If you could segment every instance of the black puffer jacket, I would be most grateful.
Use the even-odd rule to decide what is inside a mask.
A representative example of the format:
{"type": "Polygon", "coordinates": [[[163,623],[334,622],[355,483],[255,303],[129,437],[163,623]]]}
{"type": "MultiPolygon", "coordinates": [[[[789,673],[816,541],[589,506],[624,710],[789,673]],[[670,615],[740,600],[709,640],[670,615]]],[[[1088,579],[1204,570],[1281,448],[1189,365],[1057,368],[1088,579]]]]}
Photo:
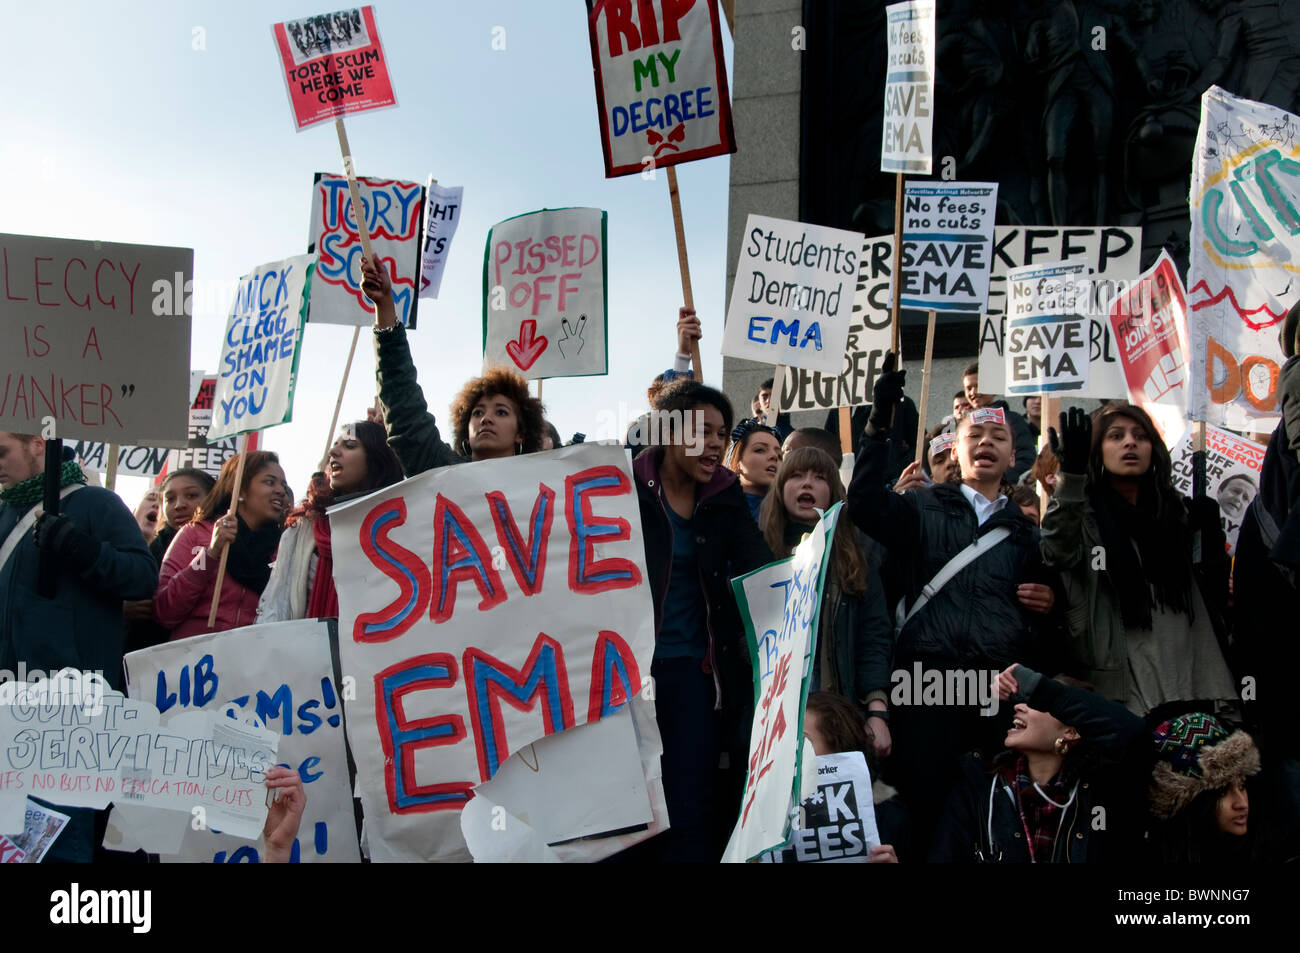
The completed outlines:
{"type": "MultiPolygon", "coordinates": [[[[753,715],[754,678],[745,636],[730,580],[771,562],[774,558],[751,517],[735,474],[719,466],[711,479],[698,489],[693,522],[700,582],[705,598],[710,647],[704,666],[714,673],[721,697],[726,745],[740,754],[742,764],[748,753],[749,730],[753,715]]],[[[656,637],[661,625],[672,560],[672,530],[658,473],[660,452],[652,449],[640,454],[633,463],[638,493],[647,571],[654,607],[656,637]]]]}
{"type": "MultiPolygon", "coordinates": [[[[1018,665],[1015,676],[1030,708],[1046,712],[1077,731],[1090,750],[1068,756],[1083,759],[1074,773],[1074,799],[1062,814],[1051,860],[1036,859],[1040,862],[1067,863],[1128,862],[1140,857],[1146,805],[1146,791],[1152,764],[1152,747],[1142,719],[1096,693],[1058,683],[1018,665]]],[[[998,770],[1013,753],[1006,750],[990,763],[976,751],[962,760],[962,778],[955,787],[931,847],[931,863],[1030,863],[1020,815],[998,770]]]]}
{"type": "Polygon", "coordinates": [[[1021,659],[1054,671],[1055,655],[1035,627],[1040,624],[1019,603],[1016,590],[1021,583],[1053,583],[1041,562],[1038,531],[1011,502],[981,525],[958,484],[945,484],[898,494],[885,487],[889,451],[883,434],[864,439],[848,492],[849,513],[857,526],[889,550],[890,576],[908,608],[953,556],[998,526],[1008,526],[1011,535],[960,571],[900,632],[895,651],[895,667],[923,658],[937,667],[1000,669],[1021,659]]]}

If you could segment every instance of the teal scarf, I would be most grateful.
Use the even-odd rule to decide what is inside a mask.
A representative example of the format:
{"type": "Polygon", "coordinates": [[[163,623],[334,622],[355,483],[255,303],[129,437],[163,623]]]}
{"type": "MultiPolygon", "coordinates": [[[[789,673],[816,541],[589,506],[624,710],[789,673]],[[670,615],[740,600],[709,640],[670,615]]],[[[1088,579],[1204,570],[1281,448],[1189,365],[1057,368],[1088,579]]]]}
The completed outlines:
{"type": "MultiPolygon", "coordinates": [[[[44,473],[40,473],[0,491],[0,502],[22,509],[42,501],[44,497],[44,473]]],[[[59,488],[66,487],[75,483],[87,484],[87,477],[74,459],[61,463],[59,488]]]]}

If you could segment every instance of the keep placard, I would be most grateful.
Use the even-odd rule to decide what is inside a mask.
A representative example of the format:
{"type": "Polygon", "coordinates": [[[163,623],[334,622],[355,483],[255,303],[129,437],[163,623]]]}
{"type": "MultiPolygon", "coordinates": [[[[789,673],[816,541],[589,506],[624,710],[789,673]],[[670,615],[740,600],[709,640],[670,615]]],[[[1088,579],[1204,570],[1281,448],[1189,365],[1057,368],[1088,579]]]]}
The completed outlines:
{"type": "Polygon", "coordinates": [[[932,169],[933,139],[933,114],[935,79],[935,5],[933,0],[912,0],[885,7],[888,44],[881,165],[883,172],[930,174],[932,169]]]}
{"type": "Polygon", "coordinates": [[[504,365],[530,379],[607,374],[607,213],[597,208],[565,208],[534,211],[499,222],[489,231],[484,255],[483,290],[484,365],[504,365]]]}
{"type": "MultiPolygon", "coordinates": [[[[317,172],[314,183],[308,252],[318,257],[310,292],[308,318],[309,322],[369,327],[374,319],[374,307],[362,291],[361,260],[363,249],[346,177],[317,172]]],[[[416,323],[421,262],[421,226],[425,192],[419,183],[368,177],[358,177],[364,216],[374,254],[388,268],[397,320],[413,330],[416,323]]]]}
{"type": "MultiPolygon", "coordinates": [[[[586,443],[549,452],[440,468],[330,511],[342,670],[356,678],[356,699],[345,699],[347,728],[373,861],[469,859],[459,817],[476,785],[495,776],[508,759],[539,739],[616,714],[642,691],[654,652],[654,615],[645,568],[637,493],[626,453],[619,447],[586,443]]],[[[580,836],[580,831],[550,830],[552,840],[580,836]]]]}
{"type": "Polygon", "coordinates": [[[1007,277],[1010,294],[1005,366],[1006,383],[1005,393],[1009,395],[1031,395],[1081,392],[1087,384],[1089,365],[1087,329],[1078,309],[1086,291],[1082,284],[1087,275],[1087,263],[1066,261],[1042,266],[1029,266],[1012,270],[1007,277]]]}
{"type": "Polygon", "coordinates": [[[419,297],[437,298],[451,243],[461,217],[463,186],[450,187],[437,185],[430,175],[425,191],[424,231],[422,245],[419,297]]]}
{"type": "Polygon", "coordinates": [[[722,354],[770,364],[780,364],[835,375],[841,373],[853,306],[854,283],[864,239],[860,233],[751,214],[747,219],[722,341],[722,354]]]}
{"type": "Polygon", "coordinates": [[[587,0],[588,24],[606,177],[627,175],[736,151],[721,37],[722,33],[716,0],[645,0],[636,3],[587,0]]]}
{"type": "Polygon", "coordinates": [[[273,24],[272,31],[284,75],[288,95],[297,131],[352,113],[396,106],[396,102],[372,7],[365,6],[273,24]]]}
{"type": "Polygon", "coordinates": [[[226,326],[208,440],[213,443],[222,437],[265,429],[291,420],[293,395],[300,353],[307,292],[315,263],[313,255],[304,255],[262,265],[241,280],[226,326]]]}
{"type": "Polygon", "coordinates": [[[0,234],[0,275],[5,297],[0,314],[0,334],[6,343],[0,356],[0,429],[15,433],[52,435],[64,439],[156,447],[184,445],[190,345],[193,252],[189,249],[0,234]]]}
{"type": "MultiPolygon", "coordinates": [[[[153,703],[160,713],[164,727],[178,713],[197,709],[220,711],[231,702],[248,711],[269,730],[279,734],[278,761],[300,773],[308,802],[291,855],[302,862],[357,863],[360,858],[342,721],[342,700],[331,662],[329,621],[311,619],[252,626],[183,639],[128,654],[125,658],[130,697],[153,703]]],[[[252,843],[190,824],[178,851],[163,856],[164,862],[256,862],[265,852],[264,840],[252,843]]]]}
{"type": "Polygon", "coordinates": [[[1214,85],[1202,94],[1200,124],[1193,155],[1190,195],[1191,226],[1188,285],[1191,349],[1188,410],[1191,418],[1243,431],[1270,431],[1279,414],[1277,386],[1283,358],[1277,327],[1300,296],[1300,194],[1295,185],[1300,155],[1300,117],[1276,106],[1238,98],[1214,85]]]}
{"type": "Polygon", "coordinates": [[[731,581],[744,623],[754,676],[755,710],[751,731],[746,781],[740,814],[722,858],[724,862],[747,862],[789,840],[793,816],[800,801],[803,743],[803,720],[816,648],[817,627],[831,539],[844,506],[838,502],[828,509],[792,556],[731,581]]]}
{"type": "Polygon", "coordinates": [[[998,187],[996,183],[908,182],[905,187],[901,262],[902,280],[899,304],[904,307],[952,312],[980,313],[986,308],[998,187]]]}
{"type": "Polygon", "coordinates": [[[1115,400],[1127,394],[1127,384],[1109,320],[1108,302],[1141,272],[1141,228],[1124,227],[1082,228],[999,226],[995,230],[988,304],[979,326],[979,380],[982,393],[1006,394],[1004,371],[1004,343],[1007,325],[1007,275],[1012,268],[1030,265],[1042,265],[1061,260],[1083,260],[1089,265],[1089,293],[1081,309],[1086,321],[1089,352],[1088,384],[1084,393],[1075,395],[1115,400]]]}

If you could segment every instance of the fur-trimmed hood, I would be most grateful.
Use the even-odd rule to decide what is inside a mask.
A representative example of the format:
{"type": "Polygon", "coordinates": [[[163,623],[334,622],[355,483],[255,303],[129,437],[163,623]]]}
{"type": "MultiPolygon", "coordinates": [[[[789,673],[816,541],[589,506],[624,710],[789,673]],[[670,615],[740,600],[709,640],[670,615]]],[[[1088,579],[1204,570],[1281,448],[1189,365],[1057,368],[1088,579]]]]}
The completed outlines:
{"type": "Polygon", "coordinates": [[[1167,761],[1161,760],[1153,769],[1150,796],[1152,813],[1161,820],[1167,820],[1189,805],[1200,793],[1225,787],[1235,780],[1257,774],[1260,770],[1259,752],[1249,734],[1239,730],[1218,744],[1204,748],[1200,753],[1197,762],[1201,773],[1199,777],[1176,771],[1167,761]]]}

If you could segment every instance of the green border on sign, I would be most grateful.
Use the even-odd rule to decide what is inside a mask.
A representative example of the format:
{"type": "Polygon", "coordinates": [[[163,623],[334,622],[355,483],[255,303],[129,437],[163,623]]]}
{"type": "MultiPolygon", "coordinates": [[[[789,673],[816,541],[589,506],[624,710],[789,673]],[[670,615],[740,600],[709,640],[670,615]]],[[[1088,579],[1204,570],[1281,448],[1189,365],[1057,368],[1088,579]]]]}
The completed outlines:
{"type": "MultiPolygon", "coordinates": [[[[792,560],[793,556],[778,560],[731,580],[731,585],[742,615],[753,674],[754,706],[756,712],[760,701],[761,676],[758,660],[758,643],[743,586],[745,580],[774,566],[792,560]]],[[[843,502],[837,502],[826,510],[822,519],[832,518],[830,532],[826,534],[826,542],[818,577],[817,589],[810,626],[810,654],[812,665],[816,663],[821,608],[827,569],[831,556],[833,539],[843,507],[843,502]]],[[[794,803],[799,805],[802,776],[803,730],[812,669],[805,675],[801,675],[801,686],[798,734],[800,741],[797,747],[795,772],[791,794],[794,803]]],[[[783,831],[784,840],[779,844],[764,848],[758,853],[746,858],[747,863],[770,851],[785,846],[789,841],[792,831],[791,820],[787,817],[783,831]]],[[[745,790],[749,789],[749,768],[746,764],[745,790]]],[[[738,813],[736,823],[740,823],[738,813]]]]}

